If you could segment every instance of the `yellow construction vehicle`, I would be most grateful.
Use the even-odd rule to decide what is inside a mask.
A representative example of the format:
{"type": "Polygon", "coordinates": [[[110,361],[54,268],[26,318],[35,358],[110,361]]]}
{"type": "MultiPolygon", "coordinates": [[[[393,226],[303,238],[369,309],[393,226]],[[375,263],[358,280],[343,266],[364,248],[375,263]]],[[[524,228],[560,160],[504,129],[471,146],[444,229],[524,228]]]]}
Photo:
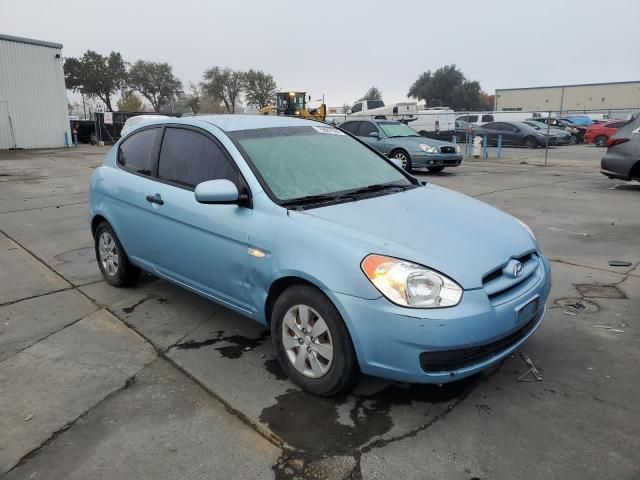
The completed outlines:
{"type": "Polygon", "coordinates": [[[321,105],[317,108],[307,108],[307,101],[311,101],[311,97],[307,97],[306,92],[280,92],[276,94],[276,104],[265,107],[259,111],[262,115],[298,116],[304,118],[324,121],[326,114],[326,106],[323,100],[321,105]]]}

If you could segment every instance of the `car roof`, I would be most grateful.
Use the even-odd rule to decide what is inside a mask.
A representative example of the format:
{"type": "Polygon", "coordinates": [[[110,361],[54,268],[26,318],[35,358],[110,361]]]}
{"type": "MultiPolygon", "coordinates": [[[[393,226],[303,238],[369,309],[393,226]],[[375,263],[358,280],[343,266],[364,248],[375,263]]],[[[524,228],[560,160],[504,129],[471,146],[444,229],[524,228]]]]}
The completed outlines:
{"type": "Polygon", "coordinates": [[[213,125],[226,132],[267,128],[271,128],[295,126],[317,126],[323,122],[293,117],[276,116],[266,115],[248,115],[222,114],[220,115],[203,115],[180,118],[152,119],[143,123],[144,125],[159,124],[180,124],[204,127],[203,123],[213,125]]]}

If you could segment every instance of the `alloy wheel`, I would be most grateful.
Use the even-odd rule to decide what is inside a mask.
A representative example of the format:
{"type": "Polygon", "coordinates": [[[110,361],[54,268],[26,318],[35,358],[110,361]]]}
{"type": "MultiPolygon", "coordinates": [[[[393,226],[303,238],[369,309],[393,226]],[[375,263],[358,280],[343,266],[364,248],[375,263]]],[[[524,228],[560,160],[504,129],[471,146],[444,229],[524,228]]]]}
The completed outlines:
{"type": "Polygon", "coordinates": [[[289,360],[295,369],[303,375],[309,378],[319,378],[328,373],[334,358],[334,346],[331,334],[326,322],[314,309],[306,305],[298,304],[290,308],[286,313],[282,322],[282,330],[281,334],[282,344],[289,360]]]}
{"type": "Polygon", "coordinates": [[[106,231],[101,233],[99,240],[99,259],[104,270],[109,276],[113,277],[117,275],[119,264],[119,257],[116,242],[109,232],[106,231]]]}
{"type": "Polygon", "coordinates": [[[405,169],[407,168],[407,157],[404,153],[400,152],[396,152],[393,156],[393,158],[400,160],[402,165],[402,168],[405,169]]]}

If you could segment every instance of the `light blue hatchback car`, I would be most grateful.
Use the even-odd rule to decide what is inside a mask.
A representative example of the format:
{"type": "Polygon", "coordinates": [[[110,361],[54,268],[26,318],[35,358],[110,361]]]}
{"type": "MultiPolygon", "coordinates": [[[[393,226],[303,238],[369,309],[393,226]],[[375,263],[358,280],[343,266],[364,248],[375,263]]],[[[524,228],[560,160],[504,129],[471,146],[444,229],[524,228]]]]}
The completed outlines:
{"type": "Polygon", "coordinates": [[[530,229],[512,216],[469,197],[418,180],[366,144],[329,125],[313,121],[283,117],[223,115],[149,121],[127,135],[113,147],[92,177],[90,209],[91,225],[99,267],[107,281],[116,287],[130,285],[142,269],[230,308],[270,328],[277,357],[287,375],[307,391],[329,396],[348,388],[360,373],[408,382],[445,383],[477,373],[516,351],[541,324],[550,287],[550,269],[530,229]]]}

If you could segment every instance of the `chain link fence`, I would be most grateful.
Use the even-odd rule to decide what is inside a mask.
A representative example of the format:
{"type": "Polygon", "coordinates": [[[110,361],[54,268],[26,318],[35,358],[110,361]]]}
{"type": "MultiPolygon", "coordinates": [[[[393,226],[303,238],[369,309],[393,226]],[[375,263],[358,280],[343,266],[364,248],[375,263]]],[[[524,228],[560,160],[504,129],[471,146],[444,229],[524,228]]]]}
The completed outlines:
{"type": "Polygon", "coordinates": [[[367,112],[343,113],[329,113],[325,119],[326,123],[344,127],[358,136],[370,135],[369,129],[352,122],[362,122],[395,120],[405,124],[422,137],[456,144],[465,160],[479,160],[496,159],[525,161],[536,160],[546,164],[550,156],[563,155],[563,148],[571,146],[581,146],[585,148],[606,147],[609,138],[618,129],[639,113],[638,107],[618,109],[555,112],[551,111],[482,111],[458,111],[442,108],[406,111],[402,108],[409,104],[397,104],[400,108],[389,106],[387,112],[375,112],[374,116],[367,112]]]}

